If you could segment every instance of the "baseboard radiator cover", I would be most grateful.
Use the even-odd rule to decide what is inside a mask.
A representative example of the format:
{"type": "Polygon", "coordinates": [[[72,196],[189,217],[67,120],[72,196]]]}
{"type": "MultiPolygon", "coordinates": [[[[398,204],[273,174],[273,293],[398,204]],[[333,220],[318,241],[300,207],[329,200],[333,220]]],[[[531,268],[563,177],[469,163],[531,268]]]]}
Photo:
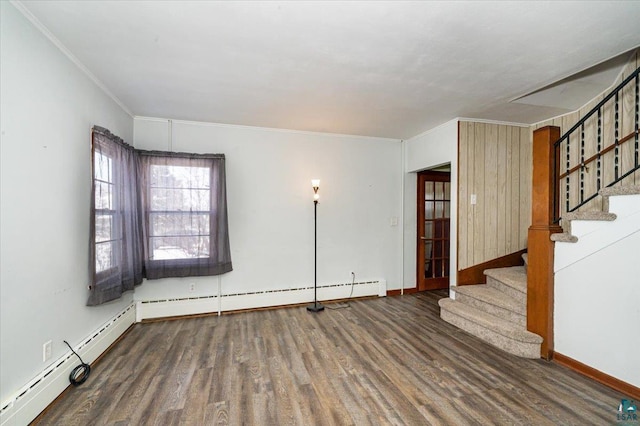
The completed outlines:
{"type": "MultiPolygon", "coordinates": [[[[69,374],[79,363],[79,359],[69,351],[59,358],[24,386],[8,401],[4,401],[0,410],[0,426],[24,425],[28,424],[34,419],[69,386],[69,374]]],[[[132,303],[92,333],[73,349],[88,363],[91,364],[134,323],[136,318],[135,309],[135,304],[132,303]]]]}
{"type": "MultiPolygon", "coordinates": [[[[239,310],[296,304],[309,302],[313,302],[314,286],[301,286],[284,289],[261,290],[253,292],[224,293],[219,297],[217,295],[137,301],[137,322],[147,319],[225,312],[239,310]]],[[[352,282],[317,285],[318,301],[344,299],[350,297],[352,282]]],[[[353,297],[386,296],[386,279],[353,282],[353,297]]]]}

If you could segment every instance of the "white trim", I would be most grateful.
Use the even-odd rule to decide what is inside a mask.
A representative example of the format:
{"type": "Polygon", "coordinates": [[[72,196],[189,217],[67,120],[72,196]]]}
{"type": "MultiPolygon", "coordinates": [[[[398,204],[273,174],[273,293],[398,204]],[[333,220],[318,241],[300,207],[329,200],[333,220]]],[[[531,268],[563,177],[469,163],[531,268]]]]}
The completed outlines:
{"type": "MultiPolygon", "coordinates": [[[[572,111],[556,116],[533,123],[531,126],[532,128],[546,122],[549,122],[563,117],[572,114],[576,113],[582,108],[581,106],[578,110],[572,111]]],[[[591,102],[592,100],[588,101],[591,102]]]]}
{"type": "MultiPolygon", "coordinates": [[[[138,321],[148,319],[190,315],[205,314],[219,315],[224,312],[248,309],[299,304],[313,301],[314,289],[312,285],[288,288],[223,294],[219,298],[216,294],[195,297],[173,298],[136,301],[138,321]]],[[[317,286],[318,301],[342,299],[348,298],[351,293],[351,282],[331,283],[317,286]]],[[[374,296],[385,297],[387,292],[386,280],[378,279],[379,280],[359,281],[354,283],[352,297],[359,297],[374,296]]]]}
{"type": "Polygon", "coordinates": [[[519,127],[528,128],[532,126],[531,124],[512,122],[493,120],[472,118],[466,117],[456,117],[449,120],[412,137],[403,141],[410,141],[414,139],[422,137],[448,124],[452,121],[461,122],[459,121],[492,124],[501,125],[505,125],[519,127]]]}
{"type": "Polygon", "coordinates": [[[457,117],[457,120],[460,121],[480,123],[490,124],[503,125],[527,128],[531,127],[531,124],[514,122],[501,121],[495,120],[483,119],[479,119],[464,117],[457,117]]]}
{"type": "MultiPolygon", "coordinates": [[[[0,411],[0,426],[29,424],[70,385],[68,378],[71,371],[78,365],[80,361],[69,351],[56,360],[20,389],[8,400],[3,402],[0,411]]],[[[74,349],[82,358],[84,362],[91,364],[135,322],[136,315],[135,304],[132,303],[96,330],[88,335],[80,344],[76,345],[74,349]]]]}
{"type": "Polygon", "coordinates": [[[131,117],[134,118],[132,111],[95,76],[69,49],[34,15],[31,12],[20,0],[10,0],[10,3],[26,18],[47,38],[74,64],[97,86],[108,96],[124,111],[131,117]]]}

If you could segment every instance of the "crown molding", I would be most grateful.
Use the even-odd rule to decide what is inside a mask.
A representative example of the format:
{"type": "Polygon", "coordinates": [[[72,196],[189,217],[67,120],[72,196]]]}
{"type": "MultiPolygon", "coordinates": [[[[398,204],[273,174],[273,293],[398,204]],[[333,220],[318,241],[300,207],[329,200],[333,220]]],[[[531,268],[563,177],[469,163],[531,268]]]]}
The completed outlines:
{"type": "Polygon", "coordinates": [[[134,115],[130,109],[98,79],[69,49],[36,17],[30,11],[20,0],[10,0],[10,3],[26,18],[48,39],[82,72],[98,87],[120,107],[124,111],[133,119],[134,115]]]}

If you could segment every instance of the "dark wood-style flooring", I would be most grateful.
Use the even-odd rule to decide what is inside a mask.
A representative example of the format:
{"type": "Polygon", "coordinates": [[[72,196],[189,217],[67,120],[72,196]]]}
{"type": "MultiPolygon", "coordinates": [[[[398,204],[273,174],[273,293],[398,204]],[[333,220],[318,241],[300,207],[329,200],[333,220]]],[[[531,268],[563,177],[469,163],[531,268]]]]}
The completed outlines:
{"type": "Polygon", "coordinates": [[[368,425],[395,424],[410,425],[441,424],[558,425],[615,424],[618,404],[623,395],[556,364],[517,358],[492,347],[441,320],[437,300],[446,294],[441,291],[350,302],[349,308],[310,313],[303,307],[137,324],[94,368],[86,383],[67,392],[38,419],[39,425],[221,425],[368,425]]]}

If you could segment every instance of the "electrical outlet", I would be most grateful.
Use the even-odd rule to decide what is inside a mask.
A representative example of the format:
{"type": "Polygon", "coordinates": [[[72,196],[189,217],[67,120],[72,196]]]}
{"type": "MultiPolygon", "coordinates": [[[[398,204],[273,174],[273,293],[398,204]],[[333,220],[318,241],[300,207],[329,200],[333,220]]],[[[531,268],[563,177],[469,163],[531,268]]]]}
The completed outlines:
{"type": "Polygon", "coordinates": [[[192,283],[189,284],[189,290],[190,292],[194,292],[196,288],[196,284],[192,282],[192,283]]]}
{"type": "Polygon", "coordinates": [[[44,343],[42,348],[43,352],[42,351],[43,358],[43,362],[47,361],[51,358],[52,354],[52,342],[51,340],[49,341],[44,343]]]}

